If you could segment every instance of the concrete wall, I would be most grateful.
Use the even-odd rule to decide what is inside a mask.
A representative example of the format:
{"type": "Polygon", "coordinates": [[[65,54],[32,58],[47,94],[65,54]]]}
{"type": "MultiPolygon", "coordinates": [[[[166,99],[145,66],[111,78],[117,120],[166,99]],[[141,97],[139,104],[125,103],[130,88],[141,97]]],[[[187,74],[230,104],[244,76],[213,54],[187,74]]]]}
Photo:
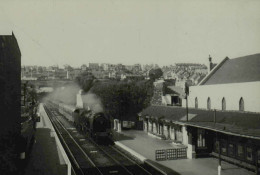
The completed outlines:
{"type": "Polygon", "coordinates": [[[170,134],[169,132],[171,131],[167,128],[170,126],[164,125],[163,126],[163,133],[167,140],[169,138],[170,134]]]}
{"type": "Polygon", "coordinates": [[[153,128],[152,123],[151,121],[150,121],[148,121],[148,131],[151,132],[152,132],[152,126],[153,128]]]}
{"type": "Polygon", "coordinates": [[[171,140],[175,140],[175,133],[174,135],[175,131],[175,130],[173,126],[171,126],[170,129],[170,138],[171,140]]]}
{"type": "Polygon", "coordinates": [[[41,118],[40,123],[37,123],[37,128],[49,128],[50,130],[50,136],[55,138],[55,141],[57,148],[59,156],[60,164],[67,164],[67,175],[71,175],[71,163],[63,147],[51,122],[44,108],[42,102],[39,106],[39,113],[41,118]]]}
{"type": "Polygon", "coordinates": [[[162,96],[162,104],[165,105],[169,104],[170,106],[171,102],[171,95],[167,94],[164,96],[162,96]]]}
{"type": "MultiPolygon", "coordinates": [[[[245,83],[238,83],[226,84],[208,85],[194,86],[190,87],[190,94],[188,100],[188,106],[194,108],[195,106],[195,99],[197,96],[198,100],[198,108],[207,109],[207,100],[209,96],[211,100],[211,109],[215,109],[220,110],[222,109],[222,101],[223,97],[225,97],[226,103],[226,110],[239,110],[239,101],[241,97],[243,97],[244,103],[244,111],[259,112],[260,112],[260,92],[259,94],[260,86],[260,82],[249,82],[245,83]]],[[[183,106],[186,107],[186,102],[187,101],[183,100],[183,106]]]]}

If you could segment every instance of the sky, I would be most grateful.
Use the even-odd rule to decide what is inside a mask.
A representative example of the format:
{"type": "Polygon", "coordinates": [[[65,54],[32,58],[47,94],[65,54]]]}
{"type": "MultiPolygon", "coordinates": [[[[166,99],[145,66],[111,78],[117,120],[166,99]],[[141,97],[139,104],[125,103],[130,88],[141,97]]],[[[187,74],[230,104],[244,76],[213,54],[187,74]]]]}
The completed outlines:
{"type": "Polygon", "coordinates": [[[213,62],[218,63],[227,56],[231,58],[260,53],[260,0],[152,0],[74,0],[47,0],[43,1],[37,0],[0,0],[0,35],[9,34],[13,31],[17,39],[22,55],[22,65],[39,65],[44,66],[57,65],[62,66],[66,64],[76,67],[90,62],[99,63],[120,63],[128,65],[137,63],[167,65],[177,63],[196,63],[207,64],[209,55],[213,58],[213,62]]]}

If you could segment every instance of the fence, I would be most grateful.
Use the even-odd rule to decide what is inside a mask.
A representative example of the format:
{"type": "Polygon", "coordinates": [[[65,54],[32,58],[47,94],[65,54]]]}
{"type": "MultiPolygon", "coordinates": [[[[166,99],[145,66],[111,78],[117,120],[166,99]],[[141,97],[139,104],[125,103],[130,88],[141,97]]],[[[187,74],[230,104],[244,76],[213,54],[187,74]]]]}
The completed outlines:
{"type": "Polygon", "coordinates": [[[187,148],[173,148],[175,149],[170,149],[156,150],[155,153],[155,159],[159,161],[166,160],[172,160],[182,158],[187,158],[187,148]]]}

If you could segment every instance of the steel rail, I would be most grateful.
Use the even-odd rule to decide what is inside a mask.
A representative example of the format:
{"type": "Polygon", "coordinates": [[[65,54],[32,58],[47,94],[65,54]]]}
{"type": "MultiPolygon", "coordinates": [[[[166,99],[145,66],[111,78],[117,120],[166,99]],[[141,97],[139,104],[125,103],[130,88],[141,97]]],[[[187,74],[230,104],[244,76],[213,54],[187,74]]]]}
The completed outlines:
{"type": "MultiPolygon", "coordinates": [[[[97,169],[100,174],[100,175],[104,175],[100,170],[89,157],[81,147],[75,140],[68,131],[59,120],[58,118],[57,120],[57,117],[50,117],[48,118],[52,118],[51,120],[53,124],[54,126],[55,124],[55,128],[53,129],[57,130],[61,138],[66,146],[67,149],[70,154],[70,155],[72,158],[74,163],[75,163],[77,167],[83,175],[84,175],[84,173],[82,169],[79,165],[76,159],[69,148],[61,134],[53,119],[61,126],[68,135],[70,138],[75,144],[91,164],[91,165],[97,169]]],[[[45,106],[45,107],[46,113],[48,110],[48,113],[52,115],[53,116],[54,116],[51,111],[45,106]],[[47,111],[46,109],[47,108],[47,111]]]]}
{"type": "MultiPolygon", "coordinates": [[[[135,175],[131,172],[123,165],[110,155],[95,142],[90,138],[89,137],[85,139],[89,140],[92,144],[93,144],[99,149],[108,157],[111,159],[118,165],[125,170],[128,174],[133,175],[135,175]]],[[[65,127],[63,125],[59,120],[59,119],[55,117],[56,119],[59,123],[66,131],[67,132],[69,133],[65,127]]],[[[87,154],[82,149],[82,148],[80,148],[85,155],[87,154]]],[[[95,166],[96,168],[96,166],[92,160],[90,159],[89,159],[95,166]]],[[[101,171],[101,170],[98,169],[101,174],[103,174],[101,171]]],[[[81,146],[76,143],[79,147],[81,146]]],[[[69,134],[70,136],[71,137],[72,137],[71,134],[69,134]]],[[[76,142],[74,139],[73,140],[76,142]]]]}
{"type": "Polygon", "coordinates": [[[144,168],[138,164],[133,160],[125,155],[122,151],[120,151],[116,148],[114,146],[110,146],[110,148],[111,148],[123,156],[131,162],[133,163],[141,169],[150,175],[152,175],[152,173],[151,173],[144,168]]]}
{"type": "Polygon", "coordinates": [[[133,175],[135,175],[131,172],[123,165],[108,153],[96,143],[93,139],[89,138],[87,139],[89,140],[99,149],[107,156],[111,159],[117,164],[125,170],[126,170],[127,173],[133,175]]]}
{"type": "MultiPolygon", "coordinates": [[[[52,115],[52,114],[46,106],[44,106],[44,108],[51,122],[55,130],[58,135],[59,139],[63,140],[62,141],[62,142],[66,148],[66,149],[69,153],[72,160],[75,165],[76,165],[77,169],[79,169],[81,174],[84,175],[84,173],[77,162],[74,156],[69,148],[69,147],[65,141],[57,127],[52,118],[53,117],[51,117],[48,115],[52,115]]],[[[72,165],[72,168],[75,174],[77,173],[75,171],[72,165]]]]}
{"type": "MultiPolygon", "coordinates": [[[[129,174],[134,175],[129,169],[117,160],[106,151],[91,138],[90,137],[86,137],[86,139],[90,141],[93,145],[103,152],[108,158],[112,159],[116,164],[122,168],[129,174]]],[[[72,140],[76,143],[83,153],[89,160],[92,164],[94,166],[97,168],[101,174],[103,174],[100,169],[98,169],[98,168],[95,164],[88,156],[85,152],[73,137],[64,126],[60,120],[56,116],[55,119],[64,130],[68,133],[72,140]]],[[[139,168],[146,173],[150,175],[152,175],[152,173],[151,173],[141,166],[139,165],[133,160],[126,155],[121,151],[120,151],[114,147],[113,146],[109,146],[110,149],[112,149],[122,156],[130,162],[137,166],[139,168]]],[[[52,107],[55,109],[56,109],[56,107],[52,107]]]]}

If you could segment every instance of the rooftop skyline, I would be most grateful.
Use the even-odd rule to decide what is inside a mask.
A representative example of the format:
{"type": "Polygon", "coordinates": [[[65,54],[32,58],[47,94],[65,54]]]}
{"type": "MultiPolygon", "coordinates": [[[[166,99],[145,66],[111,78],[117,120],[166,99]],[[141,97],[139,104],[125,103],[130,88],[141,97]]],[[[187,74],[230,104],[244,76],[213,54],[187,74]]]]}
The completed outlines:
{"type": "Polygon", "coordinates": [[[62,1],[57,0],[37,1],[26,0],[22,2],[18,1],[10,1],[5,0],[1,2],[0,15],[0,35],[5,34],[9,34],[13,31],[17,39],[22,55],[22,65],[39,65],[46,66],[58,64],[60,66],[67,64],[76,67],[83,64],[94,63],[106,63],[131,65],[136,63],[145,64],[157,64],[160,66],[177,63],[196,63],[207,64],[209,53],[215,62],[218,63],[226,57],[233,58],[260,53],[260,11],[259,13],[260,2],[255,0],[219,1],[206,0],[188,1],[159,1],[135,0],[129,1],[125,0],[121,1],[117,0],[111,1],[97,1],[92,0],[75,2],[70,0],[62,1]]]}

